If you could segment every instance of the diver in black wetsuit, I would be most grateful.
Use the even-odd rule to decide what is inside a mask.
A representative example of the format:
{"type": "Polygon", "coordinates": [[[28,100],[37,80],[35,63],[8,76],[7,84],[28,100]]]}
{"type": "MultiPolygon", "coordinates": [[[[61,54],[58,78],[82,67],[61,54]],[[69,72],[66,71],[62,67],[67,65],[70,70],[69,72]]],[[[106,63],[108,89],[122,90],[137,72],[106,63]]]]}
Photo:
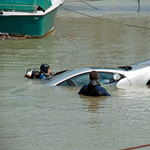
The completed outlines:
{"type": "Polygon", "coordinates": [[[98,82],[99,76],[97,72],[96,71],[92,71],[91,73],[90,71],[89,80],[90,78],[90,83],[88,85],[84,85],[80,90],[78,94],[81,94],[89,96],[110,96],[110,95],[106,90],[105,88],[101,87],[99,83],[98,82]]]}
{"type": "Polygon", "coordinates": [[[40,66],[40,70],[37,68],[34,69],[30,68],[26,71],[25,77],[31,79],[49,79],[51,77],[56,75],[57,74],[53,72],[52,73],[48,64],[43,64],[40,66]]]}
{"type": "Polygon", "coordinates": [[[40,67],[41,75],[38,77],[41,79],[46,79],[50,77],[51,76],[53,76],[57,74],[53,72],[52,73],[48,64],[42,64],[40,67]]]}

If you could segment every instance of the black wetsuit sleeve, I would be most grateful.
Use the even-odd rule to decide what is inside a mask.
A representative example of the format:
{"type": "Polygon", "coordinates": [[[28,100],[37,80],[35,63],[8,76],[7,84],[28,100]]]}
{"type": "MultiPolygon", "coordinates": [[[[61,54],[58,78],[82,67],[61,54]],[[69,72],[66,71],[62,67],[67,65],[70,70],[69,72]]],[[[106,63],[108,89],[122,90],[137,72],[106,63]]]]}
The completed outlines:
{"type": "Polygon", "coordinates": [[[111,96],[107,91],[105,88],[98,86],[95,88],[99,91],[99,95],[102,96],[111,96]]]}
{"type": "Polygon", "coordinates": [[[84,85],[80,90],[78,93],[79,94],[84,94],[85,89],[87,86],[88,85],[84,85]]]}

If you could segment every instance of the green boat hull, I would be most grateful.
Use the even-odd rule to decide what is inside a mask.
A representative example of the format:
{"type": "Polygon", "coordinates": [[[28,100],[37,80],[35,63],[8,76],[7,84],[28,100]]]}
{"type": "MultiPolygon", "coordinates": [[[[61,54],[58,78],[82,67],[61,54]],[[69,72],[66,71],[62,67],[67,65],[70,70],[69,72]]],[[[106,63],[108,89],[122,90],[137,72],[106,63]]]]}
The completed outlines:
{"type": "Polygon", "coordinates": [[[0,10],[8,11],[12,12],[10,11],[23,12],[32,12],[37,10],[37,6],[39,6],[45,10],[52,6],[52,4],[51,0],[0,0],[0,10]]]}
{"type": "Polygon", "coordinates": [[[24,16],[6,16],[0,15],[0,32],[5,33],[11,34],[14,35],[26,35],[32,37],[40,37],[44,35],[48,32],[54,28],[55,17],[58,9],[58,7],[52,11],[42,16],[32,16],[34,15],[28,16],[30,15],[24,16]]]}

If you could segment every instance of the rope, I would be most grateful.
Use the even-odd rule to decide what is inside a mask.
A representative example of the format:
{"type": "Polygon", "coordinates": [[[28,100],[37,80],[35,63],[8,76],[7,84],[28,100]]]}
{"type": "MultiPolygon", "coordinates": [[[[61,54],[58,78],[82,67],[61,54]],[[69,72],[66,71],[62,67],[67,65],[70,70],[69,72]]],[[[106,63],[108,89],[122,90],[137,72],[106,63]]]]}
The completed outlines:
{"type": "Polygon", "coordinates": [[[140,148],[146,147],[150,146],[150,144],[146,144],[148,145],[144,145],[133,147],[122,149],[119,150],[130,150],[140,148]]]}
{"type": "Polygon", "coordinates": [[[97,9],[97,8],[89,4],[84,1],[81,0],[81,2],[95,9],[97,9]]]}
{"type": "Polygon", "coordinates": [[[105,21],[116,24],[121,25],[122,25],[135,28],[144,29],[150,29],[149,27],[145,27],[141,26],[133,25],[121,23],[117,23],[117,22],[105,19],[100,18],[86,14],[76,11],[70,9],[65,7],[61,6],[62,8],[72,12],[77,13],[81,15],[86,16],[92,18],[101,20],[105,21]]]}

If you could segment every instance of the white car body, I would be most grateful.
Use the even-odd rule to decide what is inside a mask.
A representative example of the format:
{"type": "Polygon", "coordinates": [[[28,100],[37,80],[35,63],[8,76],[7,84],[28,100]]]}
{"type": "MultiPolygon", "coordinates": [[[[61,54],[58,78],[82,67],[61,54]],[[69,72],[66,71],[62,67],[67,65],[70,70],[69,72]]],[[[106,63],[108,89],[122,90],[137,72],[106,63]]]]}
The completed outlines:
{"type": "Polygon", "coordinates": [[[101,68],[93,67],[81,68],[66,72],[51,79],[46,82],[46,83],[48,86],[67,85],[81,86],[85,84],[88,84],[89,80],[89,78],[88,76],[90,72],[94,70],[98,72],[100,77],[100,78],[99,82],[103,85],[115,85],[118,87],[122,86],[139,85],[149,85],[150,77],[150,60],[146,61],[129,66],[125,66],[116,68],[117,69],[109,68],[101,68]],[[85,76],[85,78],[83,77],[82,76],[85,76]]]}

